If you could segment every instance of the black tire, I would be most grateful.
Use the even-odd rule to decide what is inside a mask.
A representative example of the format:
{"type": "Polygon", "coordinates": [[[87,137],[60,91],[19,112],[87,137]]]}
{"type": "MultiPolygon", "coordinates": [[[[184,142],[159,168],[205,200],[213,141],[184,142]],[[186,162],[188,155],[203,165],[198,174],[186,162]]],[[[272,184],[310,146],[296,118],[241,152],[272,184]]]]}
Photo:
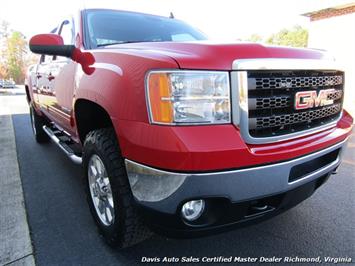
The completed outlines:
{"type": "Polygon", "coordinates": [[[107,243],[111,246],[122,248],[128,247],[136,244],[148,238],[152,235],[151,231],[144,225],[134,205],[134,200],[129,183],[125,168],[124,160],[121,155],[115,132],[112,128],[106,128],[92,131],[87,135],[84,143],[83,154],[83,164],[85,189],[87,196],[87,200],[93,217],[102,235],[107,243]],[[104,165],[110,184],[113,199],[114,219],[111,224],[105,225],[100,218],[95,208],[89,185],[89,164],[90,160],[94,155],[98,156],[104,165]]]}
{"type": "Polygon", "coordinates": [[[46,123],[45,119],[37,114],[32,104],[30,106],[30,117],[32,129],[35,139],[38,143],[45,143],[49,142],[50,139],[43,129],[43,125],[47,124],[46,123]]]}

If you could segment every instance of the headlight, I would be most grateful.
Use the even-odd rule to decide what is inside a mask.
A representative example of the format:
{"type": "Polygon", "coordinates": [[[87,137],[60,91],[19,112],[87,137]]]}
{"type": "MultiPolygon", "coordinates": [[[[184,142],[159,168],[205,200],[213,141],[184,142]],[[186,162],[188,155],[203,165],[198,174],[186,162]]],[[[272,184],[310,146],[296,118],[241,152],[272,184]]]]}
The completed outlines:
{"type": "Polygon", "coordinates": [[[217,124],[230,123],[231,119],[229,76],[227,72],[207,71],[153,71],[148,74],[146,82],[148,107],[151,122],[158,124],[169,124],[173,125],[182,124],[217,124]]]}

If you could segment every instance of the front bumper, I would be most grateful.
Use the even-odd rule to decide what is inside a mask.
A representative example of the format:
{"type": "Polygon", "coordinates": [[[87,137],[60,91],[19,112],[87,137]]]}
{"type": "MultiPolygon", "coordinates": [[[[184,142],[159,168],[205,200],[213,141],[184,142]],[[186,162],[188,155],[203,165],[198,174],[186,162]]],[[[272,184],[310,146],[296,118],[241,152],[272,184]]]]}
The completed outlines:
{"type": "Polygon", "coordinates": [[[159,170],[126,160],[126,168],[134,197],[149,221],[164,232],[200,232],[215,228],[251,220],[258,220],[263,217],[270,217],[298,203],[312,194],[340,164],[341,153],[346,141],[343,141],[327,148],[295,159],[267,165],[229,171],[205,173],[175,173],[159,170]],[[181,206],[187,201],[194,199],[206,199],[206,212],[201,218],[190,224],[183,220],[180,214],[181,206]],[[254,207],[259,205],[268,206],[262,211],[255,211],[254,207]]]}
{"type": "Polygon", "coordinates": [[[148,123],[125,120],[113,120],[123,156],[132,161],[158,169],[167,169],[172,172],[200,172],[223,171],[227,169],[238,169],[276,163],[290,160],[325,149],[342,141],[351,134],[353,118],[343,109],[343,115],[335,127],[313,134],[281,142],[265,144],[246,144],[241,135],[240,129],[231,124],[221,125],[191,126],[168,126],[152,125],[148,123]]]}

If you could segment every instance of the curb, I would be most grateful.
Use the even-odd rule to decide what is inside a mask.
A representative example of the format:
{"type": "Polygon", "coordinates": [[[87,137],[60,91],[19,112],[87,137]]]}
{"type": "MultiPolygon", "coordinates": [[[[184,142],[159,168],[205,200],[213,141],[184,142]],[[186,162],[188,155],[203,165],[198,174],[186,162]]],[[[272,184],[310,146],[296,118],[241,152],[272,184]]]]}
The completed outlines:
{"type": "Polygon", "coordinates": [[[0,232],[0,265],[27,265],[31,266],[35,264],[26,213],[22,186],[17,158],[14,130],[11,115],[0,115],[0,127],[1,131],[0,138],[0,160],[1,164],[0,171],[0,232]]]}

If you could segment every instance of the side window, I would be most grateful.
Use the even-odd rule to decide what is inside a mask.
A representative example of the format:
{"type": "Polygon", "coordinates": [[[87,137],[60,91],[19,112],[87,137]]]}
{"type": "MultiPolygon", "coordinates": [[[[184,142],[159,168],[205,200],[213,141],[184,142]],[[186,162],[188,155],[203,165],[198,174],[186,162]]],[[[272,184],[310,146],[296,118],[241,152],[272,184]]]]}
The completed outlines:
{"type": "MultiPolygon", "coordinates": [[[[70,45],[74,44],[74,29],[72,21],[72,19],[68,19],[70,20],[64,20],[60,25],[58,34],[61,36],[62,36],[64,44],[66,45],[70,45]]],[[[53,56],[53,60],[67,60],[67,58],[58,56],[53,56]]]]}
{"type": "Polygon", "coordinates": [[[62,37],[65,45],[69,45],[74,44],[74,32],[72,20],[66,20],[62,22],[60,31],[59,33],[62,37]]]}
{"type": "Polygon", "coordinates": [[[39,64],[40,62],[40,64],[49,63],[52,61],[52,56],[46,55],[41,55],[40,60],[39,64]]]}

